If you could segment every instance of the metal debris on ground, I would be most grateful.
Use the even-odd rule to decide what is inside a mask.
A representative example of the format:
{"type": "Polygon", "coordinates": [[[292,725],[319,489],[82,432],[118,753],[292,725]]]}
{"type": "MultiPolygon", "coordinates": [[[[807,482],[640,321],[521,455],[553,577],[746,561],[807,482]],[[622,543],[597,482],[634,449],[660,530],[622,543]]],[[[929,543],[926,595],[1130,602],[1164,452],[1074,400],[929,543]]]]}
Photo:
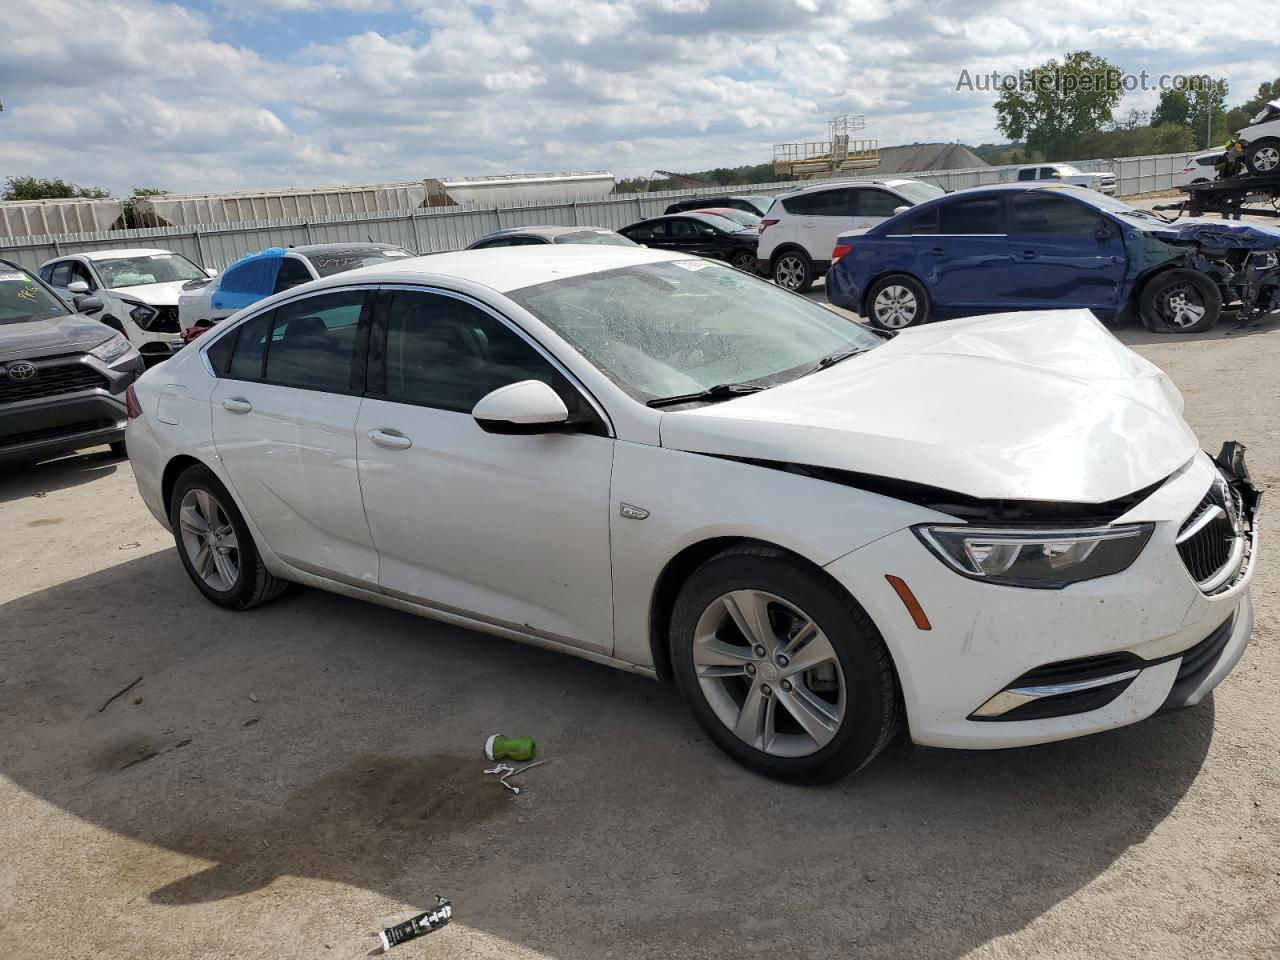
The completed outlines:
{"type": "Polygon", "coordinates": [[[144,678],[140,676],[107,699],[99,709],[99,713],[103,712],[114,701],[127,693],[140,683],[144,678]]]}
{"type": "Polygon", "coordinates": [[[432,932],[447,924],[452,917],[452,909],[450,900],[437,895],[435,907],[400,924],[387,928],[380,932],[379,936],[384,952],[395,946],[432,932]]]}
{"type": "Polygon", "coordinates": [[[519,795],[522,789],[507,782],[507,778],[524,772],[546,762],[545,760],[539,760],[518,769],[504,763],[499,763],[495,767],[484,770],[484,774],[499,774],[499,782],[514,794],[519,795]]]}

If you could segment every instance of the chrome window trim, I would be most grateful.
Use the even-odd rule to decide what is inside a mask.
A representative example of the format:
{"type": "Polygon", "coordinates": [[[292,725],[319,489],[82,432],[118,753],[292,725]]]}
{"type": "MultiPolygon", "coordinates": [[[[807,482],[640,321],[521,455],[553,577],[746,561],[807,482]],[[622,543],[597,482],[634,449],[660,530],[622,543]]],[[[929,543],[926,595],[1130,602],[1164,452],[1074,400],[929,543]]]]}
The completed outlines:
{"type": "MultiPolygon", "coordinates": [[[[611,418],[603,406],[581,380],[558,359],[555,355],[515,321],[507,317],[492,306],[470,295],[439,287],[402,282],[395,282],[378,285],[382,290],[402,290],[443,295],[477,307],[514,332],[565,377],[586,399],[604,423],[610,439],[616,439],[617,433],[611,418]]],[[[401,401],[384,398],[386,402],[396,403],[401,401]]],[[[427,409],[441,409],[427,406],[427,409]]]]}

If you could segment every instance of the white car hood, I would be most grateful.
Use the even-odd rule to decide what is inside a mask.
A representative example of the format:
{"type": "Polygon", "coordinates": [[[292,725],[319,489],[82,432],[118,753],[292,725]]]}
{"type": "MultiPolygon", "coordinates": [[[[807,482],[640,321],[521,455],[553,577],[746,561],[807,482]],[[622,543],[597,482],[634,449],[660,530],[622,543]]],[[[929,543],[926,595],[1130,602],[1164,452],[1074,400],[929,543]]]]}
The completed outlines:
{"type": "Polygon", "coordinates": [[[1120,343],[1086,310],[1014,312],[945,322],[907,330],[874,350],[773,389],[696,409],[666,413],[661,424],[661,445],[678,450],[838,469],[920,483],[984,499],[1041,500],[1096,504],[1123,497],[1169,476],[1193,456],[1199,444],[1181,415],[1183,398],[1162,371],[1120,343]]]}
{"type": "Polygon", "coordinates": [[[136,300],[146,304],[157,306],[176,306],[184,283],[189,282],[180,280],[162,283],[148,284],[117,288],[113,288],[111,292],[123,298],[136,300]]]}

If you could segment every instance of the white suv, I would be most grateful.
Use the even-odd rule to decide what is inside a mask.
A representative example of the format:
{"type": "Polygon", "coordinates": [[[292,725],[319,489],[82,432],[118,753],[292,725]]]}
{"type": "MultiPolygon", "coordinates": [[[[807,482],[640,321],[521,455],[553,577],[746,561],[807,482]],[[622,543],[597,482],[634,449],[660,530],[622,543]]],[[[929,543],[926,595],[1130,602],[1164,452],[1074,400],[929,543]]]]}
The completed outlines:
{"type": "Polygon", "coordinates": [[[833,249],[839,235],[852,232],[865,232],[904,209],[943,195],[945,191],[935,186],[911,179],[889,179],[817,183],[777,196],[760,226],[760,238],[757,252],[759,272],[772,278],[778,285],[795,292],[804,292],[831,267],[833,249]]]}
{"type": "Polygon", "coordinates": [[[164,360],[183,346],[178,323],[178,298],[184,284],[194,279],[205,279],[216,272],[205,270],[183,256],[168,250],[147,248],[143,249],[108,249],[65,256],[43,263],[39,275],[70,303],[76,296],[93,295],[103,303],[100,321],[123,334],[149,363],[164,360]]]}

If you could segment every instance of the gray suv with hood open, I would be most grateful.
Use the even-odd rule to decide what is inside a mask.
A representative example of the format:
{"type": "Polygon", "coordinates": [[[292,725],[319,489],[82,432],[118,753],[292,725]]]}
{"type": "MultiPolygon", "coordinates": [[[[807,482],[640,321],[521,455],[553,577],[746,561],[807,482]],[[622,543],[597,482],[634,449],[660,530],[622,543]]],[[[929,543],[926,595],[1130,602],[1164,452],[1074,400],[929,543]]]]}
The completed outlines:
{"type": "Polygon", "coordinates": [[[124,454],[124,437],[127,415],[124,392],[144,368],[141,357],[122,335],[76,310],[94,308],[93,298],[77,298],[75,311],[31,272],[0,258],[0,460],[45,459],[90,446],[109,443],[117,454],[124,454]]]}

